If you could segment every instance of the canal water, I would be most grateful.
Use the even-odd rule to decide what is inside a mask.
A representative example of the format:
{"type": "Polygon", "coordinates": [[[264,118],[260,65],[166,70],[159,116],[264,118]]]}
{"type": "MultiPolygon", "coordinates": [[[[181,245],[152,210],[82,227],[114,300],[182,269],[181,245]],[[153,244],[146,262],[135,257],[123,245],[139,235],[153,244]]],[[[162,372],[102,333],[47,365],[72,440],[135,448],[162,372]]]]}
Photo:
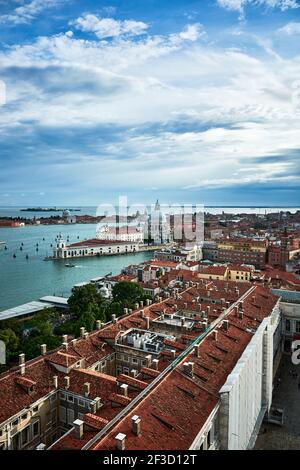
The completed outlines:
{"type": "Polygon", "coordinates": [[[34,300],[46,295],[69,296],[71,289],[74,284],[90,280],[92,278],[110,273],[117,274],[126,266],[139,263],[150,258],[153,254],[146,252],[106,257],[80,258],[72,259],[72,263],[77,267],[69,268],[65,267],[66,261],[62,260],[54,261],[44,261],[44,257],[52,255],[52,249],[51,244],[55,246],[55,238],[61,233],[66,240],[69,235],[69,242],[73,243],[77,241],[95,237],[97,224],[77,224],[76,225],[30,226],[15,228],[0,228],[0,241],[6,241],[7,250],[0,244],[0,311],[34,300]]]}

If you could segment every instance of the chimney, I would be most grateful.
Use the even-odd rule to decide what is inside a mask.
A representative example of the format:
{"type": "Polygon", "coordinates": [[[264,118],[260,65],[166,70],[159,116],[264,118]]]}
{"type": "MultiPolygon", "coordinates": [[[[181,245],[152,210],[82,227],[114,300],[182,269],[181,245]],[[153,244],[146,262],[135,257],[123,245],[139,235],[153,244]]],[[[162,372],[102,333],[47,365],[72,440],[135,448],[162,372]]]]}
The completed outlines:
{"type": "Polygon", "coordinates": [[[174,350],[169,351],[172,353],[172,358],[175,359],[176,355],[176,350],[172,349],[174,350]]]}
{"type": "Polygon", "coordinates": [[[177,304],[174,304],[173,308],[174,306],[174,310],[177,310],[178,308],[177,304]]]}
{"type": "Polygon", "coordinates": [[[146,306],[149,306],[150,304],[150,300],[148,299],[146,299],[146,306]]]}
{"type": "Polygon", "coordinates": [[[116,437],[115,436],[117,450],[125,450],[126,439],[126,435],[122,433],[118,433],[116,437]]]}
{"type": "Polygon", "coordinates": [[[211,307],[209,306],[207,306],[207,310],[208,316],[210,313],[211,307]]]}
{"type": "Polygon", "coordinates": [[[86,382],[85,384],[84,382],[84,395],[85,397],[89,397],[90,393],[90,383],[86,382]]]}
{"type": "Polygon", "coordinates": [[[158,368],[159,360],[157,359],[153,359],[152,363],[152,367],[153,369],[158,370],[158,368]]]}
{"type": "Polygon", "coordinates": [[[195,344],[195,348],[194,350],[196,357],[200,357],[200,346],[198,343],[196,346],[195,344]]]}
{"type": "Polygon", "coordinates": [[[141,432],[141,420],[139,416],[135,415],[136,416],[133,416],[131,420],[132,424],[132,432],[137,436],[139,436],[141,432]]]}
{"type": "Polygon", "coordinates": [[[147,367],[150,367],[152,362],[152,355],[150,354],[148,354],[145,359],[147,360],[147,367]]]}
{"type": "Polygon", "coordinates": [[[145,317],[145,313],[143,309],[141,311],[141,318],[144,318],[145,317]]]}
{"type": "Polygon", "coordinates": [[[39,347],[41,347],[41,355],[45,355],[47,351],[47,347],[46,344],[43,344],[39,347]]]}
{"type": "Polygon", "coordinates": [[[62,335],[62,344],[69,342],[68,341],[68,335],[62,335]]]}
{"type": "Polygon", "coordinates": [[[120,385],[120,394],[124,396],[124,397],[128,397],[128,386],[127,384],[124,384],[120,385]]]}
{"type": "Polygon", "coordinates": [[[75,338],[71,340],[71,343],[73,347],[76,345],[77,339],[75,338]]]}
{"type": "Polygon", "coordinates": [[[192,362],[185,362],[184,365],[184,370],[185,374],[191,377],[193,377],[194,369],[194,363],[192,362]]]}
{"type": "Polygon", "coordinates": [[[206,330],[208,326],[208,322],[207,321],[203,321],[202,324],[204,332],[206,330]]]}
{"type": "Polygon", "coordinates": [[[25,362],[25,355],[26,354],[22,353],[20,354],[19,355],[19,365],[24,364],[25,362]]]}
{"type": "Polygon", "coordinates": [[[137,301],[134,305],[134,309],[137,310],[139,309],[139,304],[137,301]]]}
{"type": "Polygon", "coordinates": [[[99,330],[101,329],[101,321],[100,320],[96,320],[96,329],[99,330]]]}
{"type": "Polygon", "coordinates": [[[65,384],[65,388],[66,390],[69,389],[70,385],[70,378],[69,376],[65,376],[64,379],[65,384]]]}
{"type": "Polygon", "coordinates": [[[43,443],[39,443],[41,444],[37,445],[36,450],[40,451],[41,450],[45,450],[46,449],[46,445],[43,443]]]}
{"type": "Polygon", "coordinates": [[[128,314],[128,308],[124,308],[123,311],[125,316],[126,315],[128,314]]]}
{"type": "Polygon", "coordinates": [[[84,337],[83,335],[84,339],[88,339],[89,333],[88,332],[84,332],[84,337]]]}
{"type": "Polygon", "coordinates": [[[187,309],[188,307],[188,305],[185,301],[184,306],[184,308],[187,309]]]}
{"type": "Polygon", "coordinates": [[[131,377],[136,378],[138,374],[138,371],[135,369],[131,369],[130,374],[131,377]]]}
{"type": "Polygon", "coordinates": [[[94,400],[94,401],[96,404],[96,410],[99,410],[101,406],[101,399],[100,397],[96,397],[94,400]]]}
{"type": "Polygon", "coordinates": [[[239,319],[243,319],[243,313],[244,315],[243,309],[242,309],[238,311],[238,315],[239,319]]]}
{"type": "Polygon", "coordinates": [[[22,376],[25,375],[25,362],[24,364],[20,364],[19,368],[20,366],[20,373],[22,376]]]}
{"type": "Polygon", "coordinates": [[[213,340],[216,341],[218,340],[218,332],[219,331],[215,330],[213,332],[213,340]]]}
{"type": "Polygon", "coordinates": [[[146,317],[146,329],[149,330],[150,328],[150,318],[148,317],[146,317]]]}
{"type": "Polygon", "coordinates": [[[140,308],[143,308],[144,304],[144,302],[142,301],[140,301],[140,308]]]}
{"type": "Polygon", "coordinates": [[[85,329],[86,328],[82,327],[80,329],[80,337],[84,338],[82,337],[84,337],[85,329]]]}
{"type": "Polygon", "coordinates": [[[58,387],[58,376],[53,376],[53,384],[56,390],[58,387]]]}
{"type": "Polygon", "coordinates": [[[94,401],[93,400],[90,404],[90,412],[93,414],[95,414],[97,410],[97,403],[94,401]]]}
{"type": "Polygon", "coordinates": [[[84,422],[82,420],[78,419],[73,422],[73,423],[75,430],[75,434],[77,439],[82,439],[83,435],[84,427],[84,422]]]}
{"type": "Polygon", "coordinates": [[[227,331],[229,330],[229,320],[224,320],[222,325],[223,325],[224,330],[227,331]]]}
{"type": "Polygon", "coordinates": [[[128,309],[128,314],[132,314],[132,309],[128,309]]]}
{"type": "Polygon", "coordinates": [[[69,350],[68,349],[68,344],[69,343],[65,342],[62,344],[65,351],[69,350]]]}

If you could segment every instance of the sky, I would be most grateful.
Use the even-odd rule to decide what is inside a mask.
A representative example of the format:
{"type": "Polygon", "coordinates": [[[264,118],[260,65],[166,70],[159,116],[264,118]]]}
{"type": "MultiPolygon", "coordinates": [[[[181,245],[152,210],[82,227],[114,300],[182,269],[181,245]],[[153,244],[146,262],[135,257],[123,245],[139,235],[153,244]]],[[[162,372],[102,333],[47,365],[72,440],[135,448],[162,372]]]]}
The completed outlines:
{"type": "Polygon", "coordinates": [[[0,206],[15,205],[96,205],[104,203],[115,203],[120,195],[126,195],[130,203],[150,203],[157,199],[166,204],[187,203],[210,205],[300,205],[300,0],[0,0],[0,206]]]}

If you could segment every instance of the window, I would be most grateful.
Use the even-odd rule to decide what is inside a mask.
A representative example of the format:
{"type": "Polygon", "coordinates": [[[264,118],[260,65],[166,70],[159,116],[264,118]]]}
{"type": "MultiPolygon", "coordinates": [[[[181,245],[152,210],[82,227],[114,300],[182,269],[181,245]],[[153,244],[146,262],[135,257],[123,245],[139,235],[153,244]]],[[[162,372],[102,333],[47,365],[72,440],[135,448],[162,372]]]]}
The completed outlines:
{"type": "Polygon", "coordinates": [[[37,421],[33,423],[32,428],[32,434],[33,438],[37,437],[39,434],[39,421],[37,421]]]}
{"type": "Polygon", "coordinates": [[[70,409],[68,409],[67,412],[67,421],[69,425],[73,424],[74,420],[74,410],[70,409]]]}
{"type": "Polygon", "coordinates": [[[291,324],[290,320],[286,319],[285,323],[285,327],[286,331],[291,331],[291,324]]]}
{"type": "Polygon", "coordinates": [[[85,407],[86,403],[85,400],[84,400],[80,398],[78,400],[78,405],[82,407],[85,407]]]}
{"type": "Polygon", "coordinates": [[[60,421],[64,423],[66,423],[66,411],[65,407],[61,406],[59,408],[60,421]]]}
{"type": "Polygon", "coordinates": [[[54,396],[53,394],[50,398],[51,403],[58,401],[57,400],[57,398],[56,393],[54,396]]]}
{"type": "Polygon", "coordinates": [[[25,414],[21,416],[21,420],[26,420],[28,415],[26,412],[25,414]]]}
{"type": "Polygon", "coordinates": [[[38,412],[39,406],[35,406],[32,410],[33,414],[34,413],[38,412]]]}
{"type": "Polygon", "coordinates": [[[134,358],[132,358],[132,363],[134,364],[138,364],[138,359],[134,358]]]}
{"type": "Polygon", "coordinates": [[[57,410],[55,409],[53,409],[51,413],[51,417],[52,423],[56,423],[57,419],[57,410]]]}
{"type": "Polygon", "coordinates": [[[129,357],[126,355],[124,355],[123,359],[125,362],[129,362],[129,357]]]}
{"type": "Polygon", "coordinates": [[[27,444],[29,440],[29,427],[27,427],[21,432],[21,436],[22,446],[23,446],[27,444]]]}
{"type": "Polygon", "coordinates": [[[66,400],[66,394],[64,393],[60,393],[60,399],[62,400],[66,400]]]}
{"type": "Polygon", "coordinates": [[[68,395],[67,399],[69,403],[70,402],[73,403],[74,401],[74,397],[72,395],[68,395]]]}
{"type": "Polygon", "coordinates": [[[19,419],[17,419],[13,421],[12,424],[13,427],[18,425],[19,421],[19,419]]]}
{"type": "Polygon", "coordinates": [[[296,321],[296,332],[299,333],[300,333],[300,321],[296,321]]]}

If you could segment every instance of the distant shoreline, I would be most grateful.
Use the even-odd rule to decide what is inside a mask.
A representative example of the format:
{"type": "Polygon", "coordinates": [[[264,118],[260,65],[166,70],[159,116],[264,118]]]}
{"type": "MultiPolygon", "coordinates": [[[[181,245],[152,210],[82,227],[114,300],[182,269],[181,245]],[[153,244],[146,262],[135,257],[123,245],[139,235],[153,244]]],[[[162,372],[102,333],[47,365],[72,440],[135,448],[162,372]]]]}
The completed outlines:
{"type": "Polygon", "coordinates": [[[20,212],[62,212],[66,211],[75,212],[79,212],[82,210],[80,209],[73,209],[51,208],[44,208],[38,207],[36,208],[30,208],[20,209],[20,212]]]}

